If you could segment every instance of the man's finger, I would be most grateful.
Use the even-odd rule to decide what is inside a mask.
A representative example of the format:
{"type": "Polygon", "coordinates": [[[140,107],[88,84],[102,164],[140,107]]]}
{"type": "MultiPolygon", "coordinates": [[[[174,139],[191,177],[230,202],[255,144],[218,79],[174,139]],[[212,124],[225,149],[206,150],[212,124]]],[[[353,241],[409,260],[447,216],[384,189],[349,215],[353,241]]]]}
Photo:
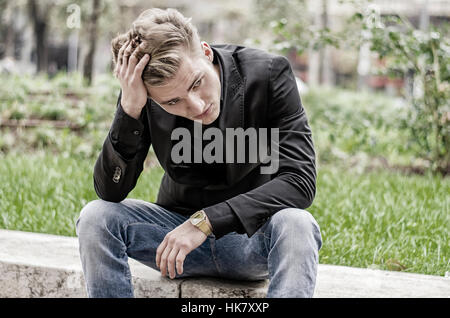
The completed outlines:
{"type": "Polygon", "coordinates": [[[176,266],[177,272],[180,276],[183,272],[183,269],[184,261],[186,257],[186,253],[182,250],[184,249],[180,249],[176,258],[176,266]]]}
{"type": "Polygon", "coordinates": [[[149,54],[145,54],[137,64],[134,70],[134,77],[136,78],[140,78],[144,69],[148,62],[149,62],[150,58],[149,54]]]}
{"type": "Polygon", "coordinates": [[[129,76],[134,74],[134,72],[136,65],[138,61],[137,55],[138,51],[136,49],[131,55],[129,58],[128,63],[127,74],[128,78],[129,76]]]}
{"type": "Polygon", "coordinates": [[[128,42],[128,44],[126,48],[123,53],[122,62],[120,73],[124,75],[127,69],[128,65],[128,58],[130,54],[130,51],[132,43],[130,42],[128,42]]]}
{"type": "Polygon", "coordinates": [[[133,49],[133,45],[132,41],[129,41],[127,46],[123,53],[124,58],[125,57],[129,57],[131,54],[134,48],[133,49]]]}
{"type": "Polygon", "coordinates": [[[125,49],[126,45],[127,42],[123,44],[119,50],[118,53],[116,61],[116,63],[114,71],[114,74],[117,78],[118,74],[119,70],[120,70],[122,61],[123,51],[125,49]]]}
{"type": "Polygon", "coordinates": [[[142,42],[139,46],[136,46],[132,41],[131,45],[132,44],[131,50],[133,51],[128,60],[128,66],[127,75],[129,76],[134,74],[135,67],[139,60],[137,56],[142,50],[144,47],[142,42]]]}
{"type": "Polygon", "coordinates": [[[122,63],[123,53],[126,48],[128,44],[128,41],[124,43],[119,50],[117,58],[117,65],[121,66],[122,63]]]}
{"type": "Polygon", "coordinates": [[[171,252],[171,248],[170,247],[166,247],[162,253],[160,262],[160,266],[159,267],[162,275],[165,276],[166,276],[167,272],[167,258],[170,252],[171,252]]]}
{"type": "Polygon", "coordinates": [[[176,248],[173,248],[168,256],[167,261],[167,266],[169,274],[169,276],[171,279],[175,278],[176,275],[175,270],[175,260],[179,251],[179,249],[175,247],[176,248]]]}
{"type": "Polygon", "coordinates": [[[162,252],[164,251],[167,245],[167,239],[164,239],[157,249],[156,252],[156,264],[158,268],[160,268],[160,264],[162,252]]]}

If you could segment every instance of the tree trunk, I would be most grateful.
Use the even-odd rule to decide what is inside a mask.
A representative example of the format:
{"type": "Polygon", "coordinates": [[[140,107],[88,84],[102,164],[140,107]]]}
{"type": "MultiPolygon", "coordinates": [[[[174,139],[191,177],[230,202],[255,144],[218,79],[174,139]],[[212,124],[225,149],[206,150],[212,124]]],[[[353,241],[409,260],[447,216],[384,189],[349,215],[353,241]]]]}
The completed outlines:
{"type": "MultiPolygon", "coordinates": [[[[319,52],[319,62],[320,64],[319,69],[320,83],[326,85],[331,85],[333,82],[333,78],[331,60],[331,52],[329,46],[324,46],[319,52]]],[[[322,0],[321,26],[322,30],[329,27],[328,6],[328,0],[322,0]]]]}
{"type": "MultiPolygon", "coordinates": [[[[311,47],[308,53],[308,84],[311,86],[318,86],[321,82],[321,63],[322,57],[320,53],[321,49],[317,50],[311,47]]],[[[316,27],[320,28],[322,27],[321,16],[321,12],[318,5],[314,2],[314,11],[313,22],[316,27]]],[[[313,4],[308,4],[311,5],[313,4]]]]}
{"type": "Polygon", "coordinates": [[[8,7],[8,3],[5,4],[6,8],[2,8],[3,11],[4,9],[5,14],[4,18],[6,22],[6,26],[5,47],[4,56],[7,57],[13,57],[14,59],[16,35],[15,19],[16,8],[8,7]]]}
{"type": "Polygon", "coordinates": [[[47,18],[51,7],[45,9],[43,14],[41,14],[38,6],[35,0],[28,0],[28,7],[29,13],[33,23],[35,39],[37,62],[37,72],[47,72],[48,66],[48,52],[47,29],[47,18]]]}
{"type": "Polygon", "coordinates": [[[86,80],[88,85],[91,85],[93,77],[93,70],[94,58],[96,49],[97,39],[98,20],[100,13],[100,0],[93,0],[93,10],[90,18],[89,33],[89,47],[88,52],[85,59],[83,72],[83,76],[86,80]]]}

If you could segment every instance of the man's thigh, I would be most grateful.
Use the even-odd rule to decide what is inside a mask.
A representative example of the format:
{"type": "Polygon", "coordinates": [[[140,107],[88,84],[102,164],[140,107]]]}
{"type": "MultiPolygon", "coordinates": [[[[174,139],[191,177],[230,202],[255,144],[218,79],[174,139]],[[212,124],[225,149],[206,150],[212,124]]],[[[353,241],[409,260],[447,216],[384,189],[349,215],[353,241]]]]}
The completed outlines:
{"type": "Polygon", "coordinates": [[[220,276],[234,279],[245,280],[260,280],[269,278],[268,269],[268,254],[266,246],[267,239],[262,228],[258,231],[250,238],[245,234],[238,234],[235,232],[230,233],[217,240],[213,249],[213,256],[216,261],[220,276]]]}

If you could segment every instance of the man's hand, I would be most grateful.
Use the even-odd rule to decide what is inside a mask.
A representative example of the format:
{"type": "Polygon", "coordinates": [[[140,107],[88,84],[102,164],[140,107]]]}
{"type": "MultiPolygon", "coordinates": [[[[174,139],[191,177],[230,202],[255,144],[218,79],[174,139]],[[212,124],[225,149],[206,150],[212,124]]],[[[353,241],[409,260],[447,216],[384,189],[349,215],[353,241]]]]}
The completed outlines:
{"type": "Polygon", "coordinates": [[[127,41],[119,50],[114,75],[119,79],[122,90],[121,103],[122,107],[127,114],[136,119],[138,119],[147,101],[147,90],[142,79],[142,73],[150,58],[148,54],[145,54],[138,62],[137,53],[140,47],[134,48],[131,41],[127,41]]]}
{"type": "Polygon", "coordinates": [[[207,238],[206,234],[196,227],[188,220],[187,220],[166,235],[164,239],[157,249],[156,254],[156,264],[160,269],[162,275],[166,277],[167,269],[171,279],[175,278],[176,275],[175,270],[175,264],[177,272],[180,276],[183,272],[183,266],[185,258],[190,252],[202,244],[207,238]]]}

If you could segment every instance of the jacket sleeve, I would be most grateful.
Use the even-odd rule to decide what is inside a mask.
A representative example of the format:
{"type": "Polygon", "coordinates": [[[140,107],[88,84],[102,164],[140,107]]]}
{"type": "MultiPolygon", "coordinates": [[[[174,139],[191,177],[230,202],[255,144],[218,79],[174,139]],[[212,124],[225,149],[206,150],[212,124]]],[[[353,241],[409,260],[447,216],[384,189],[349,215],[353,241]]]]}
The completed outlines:
{"type": "Polygon", "coordinates": [[[94,187],[98,197],[106,201],[119,202],[126,198],[129,192],[133,190],[143,169],[143,164],[148,152],[151,142],[147,118],[145,109],[148,105],[149,99],[138,120],[126,114],[120,103],[121,99],[121,93],[120,91],[115,115],[110,129],[94,167],[93,180],[94,178],[94,187]]]}
{"type": "Polygon", "coordinates": [[[305,209],[311,205],[315,196],[316,184],[315,154],[310,126],[309,128],[306,114],[301,102],[294,76],[288,60],[284,57],[278,56],[272,60],[269,82],[269,91],[268,116],[271,128],[279,128],[279,164],[278,171],[271,175],[270,181],[248,192],[241,194],[230,199],[204,209],[210,221],[217,239],[228,233],[236,230],[233,213],[237,216],[249,238],[275,213],[285,208],[296,208],[305,209]]]}

